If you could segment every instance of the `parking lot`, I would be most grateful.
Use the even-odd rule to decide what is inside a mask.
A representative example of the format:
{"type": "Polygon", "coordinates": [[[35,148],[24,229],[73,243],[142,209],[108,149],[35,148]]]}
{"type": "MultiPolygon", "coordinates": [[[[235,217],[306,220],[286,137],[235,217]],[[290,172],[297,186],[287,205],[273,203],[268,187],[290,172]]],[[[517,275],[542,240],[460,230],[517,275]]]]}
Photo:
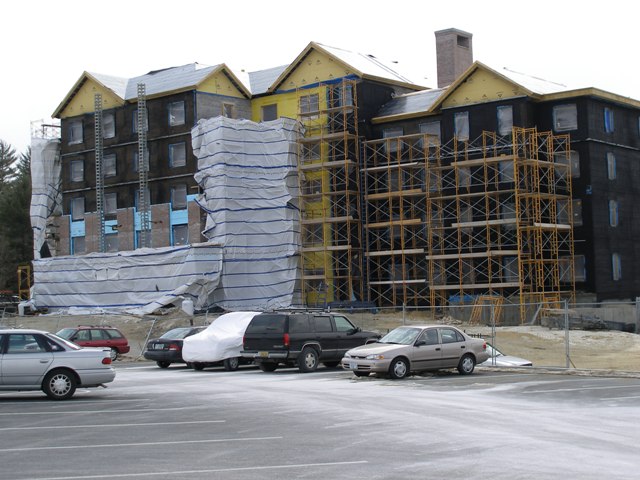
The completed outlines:
{"type": "Polygon", "coordinates": [[[308,375],[289,368],[266,374],[250,366],[231,373],[215,368],[198,372],[175,365],[165,371],[148,362],[127,364],[117,363],[117,379],[106,389],[79,390],[72,400],[61,402],[47,401],[41,392],[0,393],[0,479],[88,479],[111,478],[134,479],[264,479],[279,478],[329,479],[444,479],[637,478],[637,446],[640,442],[640,378],[613,378],[496,371],[483,368],[466,377],[452,372],[410,377],[402,382],[376,378],[356,378],[346,371],[322,369],[308,375]]]}

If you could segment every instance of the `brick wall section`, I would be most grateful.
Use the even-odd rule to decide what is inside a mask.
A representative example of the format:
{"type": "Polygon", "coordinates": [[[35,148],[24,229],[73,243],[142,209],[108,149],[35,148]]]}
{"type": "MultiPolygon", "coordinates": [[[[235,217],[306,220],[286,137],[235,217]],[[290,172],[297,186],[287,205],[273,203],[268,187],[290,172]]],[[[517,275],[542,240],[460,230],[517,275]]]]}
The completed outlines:
{"type": "Polygon", "coordinates": [[[117,210],[118,236],[118,245],[120,251],[128,251],[134,249],[134,239],[135,235],[134,210],[133,208],[126,208],[117,210]]]}
{"type": "Polygon", "coordinates": [[[53,217],[55,226],[54,231],[56,231],[58,236],[58,240],[54,242],[48,241],[49,245],[54,245],[54,249],[51,250],[52,255],[57,256],[70,255],[70,217],[66,215],[62,216],[53,217]]]}
{"type": "Polygon", "coordinates": [[[171,231],[169,211],[170,205],[168,204],[156,204],[151,206],[151,215],[152,223],[151,227],[152,233],[152,237],[151,246],[155,248],[158,247],[170,246],[171,231]]]}
{"type": "Polygon", "coordinates": [[[201,222],[201,218],[202,210],[196,202],[188,202],[188,228],[189,242],[190,244],[203,242],[206,240],[201,233],[204,227],[204,226],[201,222]]]}

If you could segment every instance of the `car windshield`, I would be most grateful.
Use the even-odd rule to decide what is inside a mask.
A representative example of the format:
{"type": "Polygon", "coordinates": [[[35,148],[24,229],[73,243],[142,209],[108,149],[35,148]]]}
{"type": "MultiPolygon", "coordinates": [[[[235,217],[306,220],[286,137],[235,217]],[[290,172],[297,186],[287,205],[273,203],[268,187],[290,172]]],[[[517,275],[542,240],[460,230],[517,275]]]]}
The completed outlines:
{"type": "Polygon", "coordinates": [[[65,328],[60,330],[55,334],[55,335],[61,338],[69,340],[76,331],[77,330],[74,328],[65,328]]]}
{"type": "Polygon", "coordinates": [[[404,327],[400,327],[393,330],[386,335],[381,339],[377,342],[379,343],[398,344],[409,345],[413,344],[420,333],[421,333],[422,329],[418,328],[404,327]]]}
{"type": "Polygon", "coordinates": [[[188,336],[192,329],[188,327],[184,327],[182,328],[176,328],[169,331],[163,334],[160,338],[176,340],[179,339],[183,339],[188,336]]]}

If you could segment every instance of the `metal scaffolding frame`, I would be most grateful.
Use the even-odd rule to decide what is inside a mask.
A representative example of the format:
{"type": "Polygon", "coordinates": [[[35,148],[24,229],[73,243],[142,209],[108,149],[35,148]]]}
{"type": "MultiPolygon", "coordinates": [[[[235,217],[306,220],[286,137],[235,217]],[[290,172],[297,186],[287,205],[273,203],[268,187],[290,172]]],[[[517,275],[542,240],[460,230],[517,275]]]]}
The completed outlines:
{"type": "Polygon", "coordinates": [[[360,162],[360,144],[358,134],[357,83],[353,80],[344,79],[338,82],[322,83],[312,88],[299,89],[297,93],[298,105],[298,118],[304,129],[304,135],[298,140],[301,219],[301,281],[303,299],[307,305],[325,306],[329,304],[345,303],[364,300],[364,287],[362,278],[361,197],[359,166],[360,162]]]}

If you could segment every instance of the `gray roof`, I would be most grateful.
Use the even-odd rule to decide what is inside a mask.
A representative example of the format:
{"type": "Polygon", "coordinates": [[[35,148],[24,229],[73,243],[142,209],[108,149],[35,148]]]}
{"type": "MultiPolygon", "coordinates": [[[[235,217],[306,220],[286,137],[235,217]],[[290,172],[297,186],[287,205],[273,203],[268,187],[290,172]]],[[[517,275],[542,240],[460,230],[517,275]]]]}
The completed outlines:
{"type": "Polygon", "coordinates": [[[249,72],[250,92],[254,95],[265,93],[272,84],[289,65],[281,65],[283,66],[274,67],[267,69],[253,72],[249,72]]]}
{"type": "Polygon", "coordinates": [[[203,66],[196,63],[190,64],[153,71],[143,75],[129,79],[122,78],[99,74],[92,73],[90,74],[119,96],[126,100],[137,98],[137,84],[144,83],[146,87],[146,95],[151,95],[180,89],[190,87],[194,87],[221,65],[209,66],[203,66]]]}
{"type": "Polygon", "coordinates": [[[377,115],[379,117],[405,114],[428,111],[446,89],[446,88],[426,90],[397,96],[382,106],[377,115]]]}

